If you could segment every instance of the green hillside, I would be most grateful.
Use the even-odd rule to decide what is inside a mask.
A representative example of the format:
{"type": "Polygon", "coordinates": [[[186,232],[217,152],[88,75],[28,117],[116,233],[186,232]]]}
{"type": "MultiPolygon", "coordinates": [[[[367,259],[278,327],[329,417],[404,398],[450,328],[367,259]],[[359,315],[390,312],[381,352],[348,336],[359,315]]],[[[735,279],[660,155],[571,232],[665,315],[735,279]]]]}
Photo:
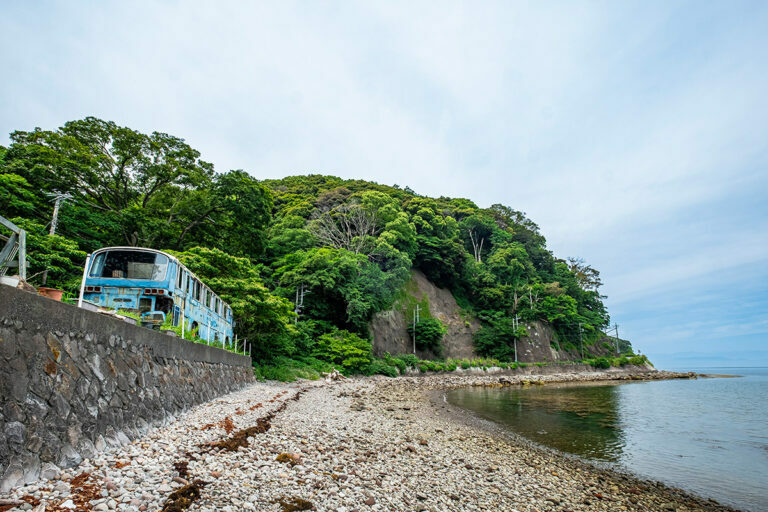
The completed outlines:
{"type": "MultiPolygon", "coordinates": [[[[173,251],[231,305],[238,323],[237,332],[254,343],[253,357],[262,363],[303,358],[318,368],[329,362],[351,371],[372,371],[367,324],[373,314],[391,307],[416,268],[439,286],[451,290],[462,308],[483,322],[475,340],[479,354],[502,361],[513,360],[513,338],[525,334],[514,327],[513,318],[549,321],[564,346],[578,344],[580,332],[586,341],[595,341],[610,319],[599,295],[599,273],[581,260],[557,258],[550,252],[537,225],[521,212],[499,203],[483,209],[467,198],[425,197],[408,188],[320,175],[294,176],[278,180],[257,181],[258,170],[218,172],[182,139],[163,133],[146,134],[88,117],[52,131],[13,132],[9,148],[0,148],[0,213],[29,231],[31,283],[39,285],[43,270],[48,269],[48,284],[76,292],[86,253],[108,245],[133,245],[173,251]],[[46,193],[65,192],[74,197],[61,207],[57,236],[46,235],[53,207],[46,193]],[[296,319],[294,302],[303,289],[303,305],[296,319]]],[[[439,340],[441,327],[427,318],[418,330],[439,340]]]]}

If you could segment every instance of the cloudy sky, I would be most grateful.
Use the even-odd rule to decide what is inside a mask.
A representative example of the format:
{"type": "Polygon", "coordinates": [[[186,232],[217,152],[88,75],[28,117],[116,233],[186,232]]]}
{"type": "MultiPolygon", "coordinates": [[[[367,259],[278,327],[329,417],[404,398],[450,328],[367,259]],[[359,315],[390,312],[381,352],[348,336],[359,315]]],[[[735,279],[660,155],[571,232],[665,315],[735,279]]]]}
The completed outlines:
{"type": "Polygon", "coordinates": [[[184,138],[220,170],[242,168],[260,178],[310,173],[324,173],[409,187],[422,194],[468,197],[483,207],[500,202],[524,211],[540,225],[557,257],[580,256],[602,272],[607,303],[621,334],[663,367],[768,364],[768,3],[762,1],[402,2],[184,2],[4,2],[0,22],[0,144],[7,145],[10,131],[58,127],[68,120],[94,115],[146,132],[164,131],[184,138]]]}

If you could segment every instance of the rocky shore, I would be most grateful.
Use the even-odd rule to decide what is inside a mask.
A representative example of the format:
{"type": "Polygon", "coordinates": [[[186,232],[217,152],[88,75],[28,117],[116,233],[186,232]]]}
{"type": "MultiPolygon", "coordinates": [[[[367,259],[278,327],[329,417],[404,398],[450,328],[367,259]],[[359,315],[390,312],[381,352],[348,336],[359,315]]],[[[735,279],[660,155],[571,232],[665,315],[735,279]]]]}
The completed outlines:
{"type": "Polygon", "coordinates": [[[350,379],[342,382],[260,383],[194,408],[167,426],[154,430],[145,438],[86,461],[48,481],[14,489],[0,497],[0,512],[21,510],[48,511],[93,510],[155,511],[159,510],[258,511],[332,510],[341,512],[390,510],[437,511],[447,510],[560,511],[656,511],[733,510],[662,485],[594,467],[538,447],[450,406],[442,398],[442,390],[471,385],[514,386],[527,383],[618,379],[687,378],[691,375],[638,370],[617,372],[552,373],[547,375],[483,374],[475,373],[411,377],[350,379]]]}

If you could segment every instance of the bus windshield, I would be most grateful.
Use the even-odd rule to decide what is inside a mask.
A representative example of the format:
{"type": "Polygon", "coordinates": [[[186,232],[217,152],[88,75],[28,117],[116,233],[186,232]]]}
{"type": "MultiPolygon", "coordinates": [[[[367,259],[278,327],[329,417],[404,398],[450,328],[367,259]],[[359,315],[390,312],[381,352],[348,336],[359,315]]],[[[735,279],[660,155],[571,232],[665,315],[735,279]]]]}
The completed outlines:
{"type": "Polygon", "coordinates": [[[90,277],[111,278],[119,278],[145,280],[159,281],[165,278],[169,259],[164,255],[151,252],[126,250],[111,250],[96,255],[90,269],[90,277]]]}

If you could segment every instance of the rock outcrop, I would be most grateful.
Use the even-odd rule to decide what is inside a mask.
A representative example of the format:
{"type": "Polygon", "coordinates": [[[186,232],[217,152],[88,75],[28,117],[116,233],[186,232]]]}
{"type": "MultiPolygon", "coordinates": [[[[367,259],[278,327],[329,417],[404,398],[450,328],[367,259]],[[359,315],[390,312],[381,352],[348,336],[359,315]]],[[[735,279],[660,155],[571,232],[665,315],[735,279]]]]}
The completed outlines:
{"type": "MultiPolygon", "coordinates": [[[[443,341],[443,357],[458,358],[468,358],[475,357],[472,335],[480,328],[480,324],[473,316],[464,314],[450,291],[436,286],[427,279],[421,272],[414,270],[405,291],[408,296],[397,301],[391,310],[381,312],[374,315],[370,325],[373,341],[373,350],[377,356],[385,353],[396,354],[413,353],[413,343],[407,329],[408,325],[412,320],[411,305],[417,303],[428,307],[429,315],[440,320],[446,326],[447,331],[443,341]]],[[[417,350],[415,355],[425,359],[433,359],[436,355],[428,351],[417,350]]]]}

